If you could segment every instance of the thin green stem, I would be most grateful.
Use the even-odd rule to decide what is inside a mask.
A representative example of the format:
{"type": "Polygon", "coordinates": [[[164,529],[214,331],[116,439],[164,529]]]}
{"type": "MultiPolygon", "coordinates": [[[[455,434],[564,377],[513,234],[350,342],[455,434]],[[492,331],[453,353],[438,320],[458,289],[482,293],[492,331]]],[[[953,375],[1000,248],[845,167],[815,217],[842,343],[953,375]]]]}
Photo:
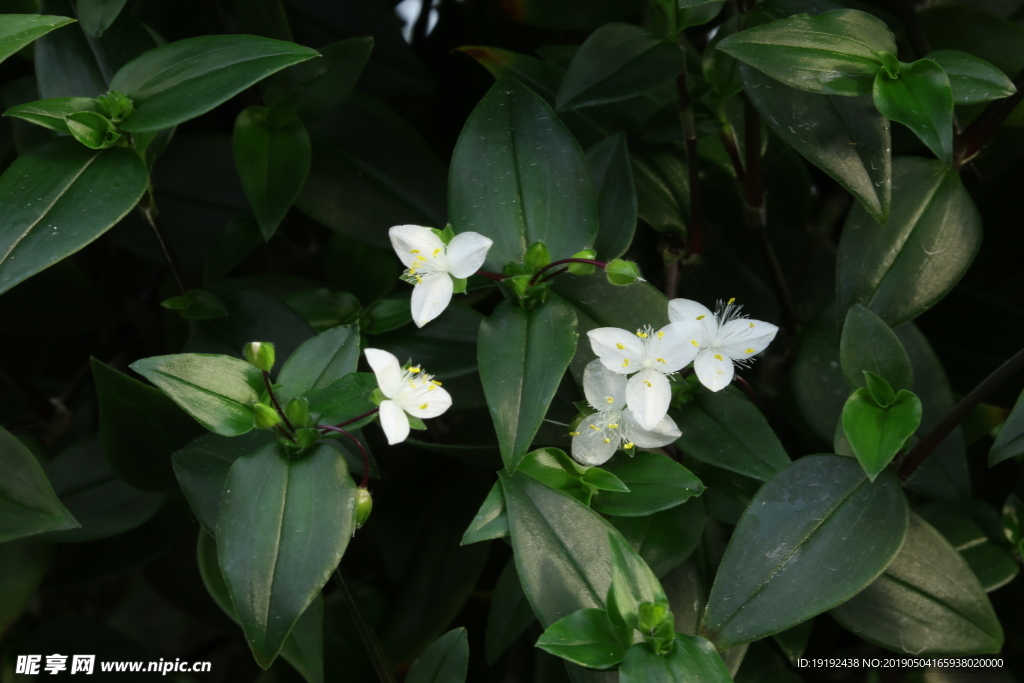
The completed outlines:
{"type": "Polygon", "coordinates": [[[287,416],[281,406],[272,387],[272,383],[268,372],[264,370],[262,373],[263,379],[270,398],[276,410],[282,419],[283,423],[286,425],[289,432],[294,435],[296,431],[294,427],[290,422],[287,416]]]}
{"type": "MultiPolygon", "coordinates": [[[[688,90],[686,60],[687,55],[684,36],[680,36],[678,47],[682,56],[683,68],[676,80],[676,85],[680,103],[680,118],[684,136],[689,185],[689,212],[687,230],[687,241],[686,249],[687,255],[700,255],[703,251],[703,228],[701,220],[701,202],[699,162],[697,146],[698,139],[694,115],[688,90]]],[[[674,298],[675,292],[667,293],[670,298],[674,298]]]]}
{"type": "Polygon", "coordinates": [[[160,224],[152,189],[150,187],[138,205],[139,210],[153,231],[170,269],[177,286],[182,296],[188,293],[181,273],[182,269],[176,256],[171,249],[160,224]]]}
{"type": "Polygon", "coordinates": [[[342,599],[350,613],[373,665],[378,678],[381,683],[397,683],[396,679],[381,645],[375,633],[372,628],[362,615],[339,567],[334,574],[336,582],[339,586],[342,599]]]}

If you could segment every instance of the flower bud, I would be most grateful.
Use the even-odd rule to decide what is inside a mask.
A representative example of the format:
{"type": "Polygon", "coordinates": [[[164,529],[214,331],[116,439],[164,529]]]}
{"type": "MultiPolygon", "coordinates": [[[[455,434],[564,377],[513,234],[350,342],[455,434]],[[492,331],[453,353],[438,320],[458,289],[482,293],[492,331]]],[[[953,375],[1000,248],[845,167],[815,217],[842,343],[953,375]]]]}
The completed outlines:
{"type": "Polygon", "coordinates": [[[361,528],[371,514],[373,504],[371,495],[367,489],[360,487],[357,491],[355,514],[356,529],[361,528]]]}
{"type": "Polygon", "coordinates": [[[291,399],[285,407],[285,415],[294,427],[298,428],[311,426],[308,402],[306,399],[297,397],[291,399]]]}
{"type": "Polygon", "coordinates": [[[274,344],[267,342],[252,342],[243,347],[243,352],[246,359],[249,363],[261,370],[267,372],[274,366],[275,360],[275,353],[274,344]]]}
{"type": "Polygon", "coordinates": [[[620,259],[614,259],[607,264],[606,271],[608,281],[612,284],[618,286],[623,286],[632,284],[644,280],[640,276],[639,269],[636,263],[620,259]]]}
{"type": "Polygon", "coordinates": [[[262,403],[257,403],[253,405],[254,415],[254,423],[256,428],[263,429],[268,429],[272,428],[281,422],[281,417],[273,408],[262,403]]]}
{"type": "Polygon", "coordinates": [[[91,149],[105,149],[114,145],[122,137],[113,123],[103,115],[93,112],[81,111],[66,115],[65,120],[68,130],[77,141],[91,149]]]}
{"type": "Polygon", "coordinates": [[[313,446],[319,441],[320,435],[319,431],[313,428],[301,428],[296,430],[296,442],[299,448],[304,450],[313,446]]]}
{"type": "MultiPolygon", "coordinates": [[[[570,263],[568,266],[569,273],[575,275],[590,275],[596,271],[596,266],[591,264],[575,263],[570,263]]],[[[585,249],[574,254],[571,258],[594,260],[596,256],[596,251],[592,249],[585,249]]]]}
{"type": "Polygon", "coordinates": [[[551,263],[551,256],[550,251],[543,242],[538,241],[531,246],[527,251],[524,258],[525,263],[531,270],[536,271],[551,263]]]}
{"type": "Polygon", "coordinates": [[[123,94],[117,91],[110,91],[109,93],[96,99],[97,108],[114,123],[119,123],[130,116],[134,113],[134,107],[132,101],[123,94]]]}

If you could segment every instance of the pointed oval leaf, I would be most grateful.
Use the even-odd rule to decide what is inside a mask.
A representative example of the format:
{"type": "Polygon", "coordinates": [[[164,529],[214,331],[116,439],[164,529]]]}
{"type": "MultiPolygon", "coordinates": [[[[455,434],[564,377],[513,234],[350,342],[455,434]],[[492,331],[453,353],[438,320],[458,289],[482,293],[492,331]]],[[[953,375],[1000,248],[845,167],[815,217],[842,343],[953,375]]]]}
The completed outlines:
{"type": "Polygon", "coordinates": [[[656,577],[660,579],[686,560],[697,546],[704,530],[705,520],[705,506],[702,498],[692,498],[683,504],[651,515],[639,517],[612,516],[610,521],[644,560],[656,577]]]}
{"type": "Polygon", "coordinates": [[[981,58],[960,50],[938,50],[928,54],[927,58],[939,64],[948,76],[955,104],[979,103],[1011,96],[1016,90],[1011,80],[998,68],[981,58]]]}
{"type": "Polygon", "coordinates": [[[259,370],[245,361],[227,356],[208,354],[178,354],[141,359],[129,366],[155,385],[207,429],[223,436],[238,436],[252,430],[254,426],[253,403],[258,402],[265,389],[263,378],[259,370]]]}
{"type": "Polygon", "coordinates": [[[599,259],[608,261],[622,256],[633,240],[638,215],[637,198],[629,152],[625,134],[620,131],[587,150],[587,158],[593,173],[599,208],[599,231],[594,244],[599,259]]]}
{"type": "Polygon", "coordinates": [[[576,315],[572,307],[556,295],[551,295],[547,302],[531,310],[520,309],[508,301],[501,304],[480,326],[478,349],[478,362],[481,381],[498,437],[503,459],[508,469],[514,470],[528,451],[576,349],[578,337],[576,315]]]}
{"type": "Polygon", "coordinates": [[[500,483],[496,482],[485,499],[470,525],[466,530],[459,545],[465,545],[492,539],[507,537],[509,532],[503,492],[500,483]]]}
{"type": "Polygon", "coordinates": [[[590,505],[603,514],[635,517],[648,515],[680,505],[703,492],[704,486],[694,474],[678,463],[663,455],[641,451],[630,457],[617,456],[607,463],[604,468],[628,487],[628,492],[597,491],[590,505]]]}
{"type": "Polygon", "coordinates": [[[5,14],[0,22],[0,62],[42,36],[57,28],[73,23],[74,19],[62,16],[30,14],[5,14]]]}
{"type": "Polygon", "coordinates": [[[0,427],[0,468],[5,474],[0,480],[0,543],[49,531],[74,529],[81,526],[60,501],[34,455],[16,438],[0,427]]]}
{"type": "Polygon", "coordinates": [[[123,93],[134,102],[135,113],[120,126],[130,132],[144,132],[169,128],[207,112],[274,72],[320,55],[315,50],[284,41],[245,35],[198,36],[174,42],[149,51],[121,67],[110,82],[110,89],[123,93]]]}
{"type": "Polygon", "coordinates": [[[466,628],[456,628],[441,636],[412,664],[406,677],[406,683],[464,683],[468,669],[469,649],[466,628]]]}
{"type": "Polygon", "coordinates": [[[300,396],[308,391],[324,389],[349,374],[356,372],[359,358],[359,330],[357,325],[350,326],[338,326],[325,331],[302,344],[284,363],[277,378],[277,383],[282,385],[282,390],[291,396],[300,396]]]}
{"type": "Polygon", "coordinates": [[[582,150],[548,105],[538,96],[517,80],[508,77],[497,82],[472,112],[453,152],[449,182],[450,221],[455,232],[475,231],[494,240],[483,268],[500,272],[506,263],[523,259],[528,246],[540,241],[546,244],[554,260],[566,258],[583,249],[592,247],[598,230],[598,210],[592,175],[582,150]]]}
{"type": "Polygon", "coordinates": [[[729,683],[733,680],[721,657],[712,644],[702,637],[677,633],[673,650],[668,655],[658,655],[645,643],[638,643],[631,646],[624,656],[619,675],[619,683],[647,683],[655,681],[662,683],[689,683],[694,680],[703,683],[729,683]]]}
{"type": "MultiPolygon", "coordinates": [[[[486,658],[489,665],[493,665],[505,650],[537,619],[524,593],[517,574],[514,559],[510,559],[502,571],[494,590],[493,600],[488,616],[485,644],[486,658]]],[[[500,492],[500,482],[497,486],[500,492]]]]}
{"type": "Polygon", "coordinates": [[[989,453],[988,462],[990,467],[1010,458],[1024,453],[1024,393],[1022,393],[1001,428],[989,453]]]}
{"type": "Polygon", "coordinates": [[[354,531],[355,485],[342,458],[331,448],[322,444],[300,459],[288,460],[275,443],[252,455],[240,458],[232,465],[225,485],[216,534],[220,564],[231,600],[258,664],[265,668],[273,662],[297,620],[316,597],[338,565],[354,531]]]}
{"type": "Polygon", "coordinates": [[[76,97],[65,97],[31,102],[15,106],[5,111],[3,115],[23,119],[40,126],[64,133],[70,134],[65,117],[71,114],[79,112],[97,112],[96,105],[94,98],[76,97]]]}
{"type": "Polygon", "coordinates": [[[82,30],[92,37],[99,37],[117,18],[127,0],[79,0],[78,9],[82,30]]]}
{"type": "Polygon", "coordinates": [[[761,487],[740,519],[720,564],[701,629],[721,650],[782,631],[849,599],[878,577],[899,551],[907,531],[908,503],[894,475],[885,472],[872,484],[854,459],[839,456],[823,455],[800,458],[761,487]]]}
{"type": "Polygon", "coordinates": [[[1003,643],[1003,632],[992,606],[977,578],[961,555],[932,527],[915,513],[911,519],[903,549],[880,577],[863,591],[831,612],[841,624],[862,638],[897,652],[912,652],[916,654],[966,654],[999,652],[1003,643]]]}
{"type": "Polygon", "coordinates": [[[875,219],[884,224],[890,211],[891,191],[890,123],[877,110],[869,96],[849,97],[818,95],[797,90],[744,65],[739,70],[748,96],[771,129],[809,161],[827,173],[848,190],[875,219]]]}
{"type": "Polygon", "coordinates": [[[99,151],[91,150],[66,137],[42,145],[19,157],[0,177],[0,293],[83,248],[96,239],[124,217],[138,202],[146,188],[148,174],[139,156],[125,147],[99,151]]]}
{"type": "Polygon", "coordinates": [[[909,391],[901,390],[892,403],[882,408],[872,398],[868,388],[860,388],[853,393],[844,407],[842,415],[843,430],[851,448],[870,480],[874,481],[878,475],[892,460],[909,437],[915,433],[921,421],[921,401],[909,391]]]}
{"type": "Polygon", "coordinates": [[[845,223],[838,251],[837,288],[840,314],[857,302],[873,311],[892,328],[912,319],[939,301],[959,280],[970,265],[981,244],[981,218],[975,205],[956,172],[948,170],[940,162],[914,157],[900,157],[893,164],[894,209],[884,227],[859,206],[854,207],[845,223]]]}
{"type": "Polygon", "coordinates": [[[897,78],[892,78],[883,70],[878,72],[873,86],[873,100],[880,113],[892,120],[903,124],[910,128],[947,168],[952,163],[953,147],[953,114],[954,102],[949,80],[941,66],[929,59],[923,59],[910,64],[903,64],[897,78]]]}
{"type": "Polygon", "coordinates": [[[860,304],[855,304],[848,311],[842,333],[840,344],[840,360],[843,372],[852,388],[866,387],[864,371],[869,371],[886,379],[894,390],[913,388],[913,374],[910,359],[898,338],[891,328],[874,313],[860,304]]]}
{"type": "Polygon", "coordinates": [[[582,666],[597,669],[606,669],[619,663],[625,653],[625,649],[619,640],[617,630],[610,621],[607,612],[603,609],[590,608],[577,611],[559,620],[547,628],[537,641],[535,646],[558,657],[582,666]]]}

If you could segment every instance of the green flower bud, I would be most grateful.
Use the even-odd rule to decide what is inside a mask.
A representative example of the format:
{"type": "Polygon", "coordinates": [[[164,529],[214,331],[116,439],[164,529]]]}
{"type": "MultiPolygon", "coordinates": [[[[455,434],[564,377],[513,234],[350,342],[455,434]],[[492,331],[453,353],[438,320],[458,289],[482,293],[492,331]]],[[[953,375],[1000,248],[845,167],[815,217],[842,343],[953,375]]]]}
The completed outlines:
{"type": "Polygon", "coordinates": [[[243,352],[246,359],[249,363],[261,370],[269,372],[275,363],[275,349],[273,344],[268,342],[252,342],[243,347],[243,352]]]}
{"type": "Polygon", "coordinates": [[[633,262],[620,259],[614,259],[606,266],[606,274],[609,282],[614,285],[619,286],[629,285],[642,280],[637,264],[633,262]]]}
{"type": "Polygon", "coordinates": [[[434,228],[429,229],[446,245],[450,244],[451,240],[455,238],[455,234],[450,224],[449,224],[442,230],[434,228]]]}
{"type": "Polygon", "coordinates": [[[309,409],[307,400],[303,398],[292,398],[285,407],[285,415],[294,427],[298,428],[311,426],[309,409]]]}
{"type": "Polygon", "coordinates": [[[117,91],[111,91],[103,96],[96,98],[96,102],[98,109],[110,119],[114,124],[119,123],[130,116],[134,113],[134,107],[132,101],[123,94],[117,91]]]}
{"type": "Polygon", "coordinates": [[[253,405],[254,415],[254,423],[256,428],[263,429],[268,429],[272,428],[281,422],[281,417],[273,408],[262,403],[257,403],[253,405]]]}
{"type": "Polygon", "coordinates": [[[115,125],[103,115],[93,112],[81,111],[66,115],[65,122],[69,131],[76,140],[90,149],[104,149],[112,146],[122,137],[115,125]]]}
{"type": "MultiPolygon", "coordinates": [[[[594,273],[597,267],[591,264],[573,263],[568,264],[568,270],[570,274],[579,275],[589,275],[594,273]]],[[[592,249],[585,249],[574,254],[571,258],[594,260],[596,257],[596,251],[592,249]]]]}
{"type": "Polygon", "coordinates": [[[532,271],[536,271],[552,262],[550,251],[543,242],[538,241],[531,246],[527,251],[524,259],[525,263],[532,271]]]}
{"type": "Polygon", "coordinates": [[[299,448],[304,450],[313,446],[320,440],[320,433],[315,428],[301,428],[296,430],[295,438],[299,448]]]}
{"type": "Polygon", "coordinates": [[[371,514],[373,504],[371,495],[367,489],[363,488],[359,488],[357,492],[355,512],[356,529],[361,528],[371,514]]]}
{"type": "Polygon", "coordinates": [[[638,605],[638,620],[637,629],[645,634],[652,633],[664,622],[669,613],[667,604],[644,602],[638,605]]]}

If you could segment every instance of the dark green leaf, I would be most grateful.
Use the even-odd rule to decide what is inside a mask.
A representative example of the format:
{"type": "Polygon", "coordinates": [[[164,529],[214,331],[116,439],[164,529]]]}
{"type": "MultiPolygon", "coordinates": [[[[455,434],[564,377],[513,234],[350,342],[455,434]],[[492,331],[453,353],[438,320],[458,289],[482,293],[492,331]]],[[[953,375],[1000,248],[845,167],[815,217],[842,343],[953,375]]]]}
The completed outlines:
{"type": "Polygon", "coordinates": [[[982,587],[966,562],[940,534],[917,515],[911,515],[911,521],[902,550],[879,578],[852,599],[831,611],[834,617],[848,629],[865,639],[897,652],[913,652],[919,654],[957,654],[999,652],[1003,642],[1002,628],[982,587]]]}
{"type": "Polygon", "coordinates": [[[564,373],[575,353],[578,337],[575,311],[566,302],[553,294],[546,303],[532,310],[517,308],[509,301],[500,304],[493,314],[481,324],[478,348],[478,360],[481,380],[498,437],[503,459],[508,469],[514,470],[528,451],[564,373]]]}
{"type": "Polygon", "coordinates": [[[543,0],[509,0],[502,6],[510,17],[518,22],[550,29],[575,30],[591,30],[609,21],[630,19],[639,13],[644,4],[638,0],[564,0],[554,3],[543,0]]]}
{"type": "Polygon", "coordinates": [[[592,174],[580,147],[543,100],[515,79],[503,79],[494,85],[470,116],[454,150],[449,181],[450,220],[455,232],[475,231],[495,241],[487,256],[484,269],[500,272],[507,262],[522,260],[528,247],[538,241],[545,242],[554,260],[566,258],[585,248],[592,247],[598,231],[598,212],[592,174]]]}
{"type": "Polygon", "coordinates": [[[683,504],[651,515],[639,517],[614,516],[609,520],[639,554],[659,579],[686,560],[699,542],[705,523],[703,498],[692,498],[683,504]]]}
{"type": "Polygon", "coordinates": [[[4,116],[8,116],[23,119],[43,127],[70,134],[65,117],[76,112],[96,112],[95,102],[92,98],[76,97],[67,97],[31,102],[13,107],[4,112],[4,116]]]}
{"type": "Polygon", "coordinates": [[[883,21],[865,12],[855,10],[839,9],[816,16],[801,14],[743,31],[727,38],[718,44],[718,49],[792,87],[819,94],[852,96],[869,94],[876,74],[881,67],[879,52],[897,53],[897,48],[892,33],[883,21]]]}
{"type": "Polygon", "coordinates": [[[48,569],[54,545],[29,541],[17,542],[5,542],[0,557],[0,630],[6,631],[19,617],[37,591],[48,569]]]}
{"type": "Polygon", "coordinates": [[[773,639],[789,660],[795,666],[806,650],[812,634],[814,619],[802,623],[774,635],[773,639]]]}
{"type": "Polygon", "coordinates": [[[590,106],[627,99],[674,79],[683,68],[683,55],[679,47],[652,33],[632,24],[609,23],[594,31],[575,54],[563,78],[556,100],[558,111],[590,106]]]}
{"type": "Polygon", "coordinates": [[[658,232],[672,231],[684,233],[689,209],[689,189],[688,170],[682,145],[673,144],[634,150],[632,157],[639,213],[640,218],[658,232]]]}
{"type": "Polygon", "coordinates": [[[234,461],[226,481],[216,534],[221,569],[242,626],[258,664],[269,668],[296,622],[324,586],[341,559],[354,530],[355,486],[344,462],[333,449],[322,444],[298,461],[284,458],[279,445],[273,443],[257,453],[234,461]]]}
{"type": "Polygon", "coordinates": [[[20,15],[16,14],[6,14],[0,24],[0,61],[4,60],[38,38],[55,29],[74,22],[71,18],[60,16],[29,14],[20,15]]]}
{"type": "Polygon", "coordinates": [[[133,101],[136,111],[121,127],[130,132],[153,131],[171,127],[207,112],[276,71],[319,55],[315,50],[282,41],[243,35],[217,35],[191,38],[168,44],[150,51],[126,64],[114,75],[109,87],[126,95],[133,101]]]}
{"type": "Polygon", "coordinates": [[[641,451],[631,457],[620,455],[614,458],[605,465],[605,469],[620,479],[628,488],[629,492],[599,491],[594,497],[591,507],[605,514],[623,516],[644,516],[680,505],[703,491],[704,487],[700,480],[684,467],[666,456],[649,452],[641,451]]]}
{"type": "Polygon", "coordinates": [[[890,124],[887,119],[878,112],[869,96],[849,97],[815,95],[792,88],[742,64],[740,70],[746,93],[765,121],[776,134],[813,164],[829,174],[855,197],[874,219],[884,223],[889,215],[891,198],[890,124]]]}
{"type": "Polygon", "coordinates": [[[587,150],[588,161],[593,173],[599,208],[599,230],[594,245],[599,258],[606,261],[622,256],[632,242],[637,220],[637,199],[629,153],[625,133],[617,133],[587,150]]]}
{"type": "Polygon", "coordinates": [[[981,221],[979,213],[956,172],[946,169],[940,162],[913,157],[901,157],[894,162],[892,182],[894,188],[893,211],[884,227],[859,206],[854,207],[845,223],[839,248],[837,270],[839,311],[844,312],[857,302],[865,305],[892,327],[912,319],[939,301],[956,283],[971,264],[981,242],[981,221]]]}
{"type": "Polygon", "coordinates": [[[954,102],[949,80],[941,66],[929,59],[923,59],[910,64],[903,64],[897,78],[893,78],[884,71],[879,71],[874,83],[873,100],[880,113],[892,120],[903,124],[910,128],[947,168],[952,162],[953,148],[953,112],[954,102]]]}
{"type": "Polygon", "coordinates": [[[34,455],[16,438],[0,427],[0,468],[5,474],[0,480],[0,543],[48,531],[74,529],[81,526],[58,498],[34,455]]]}
{"type": "Polygon", "coordinates": [[[589,469],[584,466],[580,465],[563,451],[555,448],[543,448],[531,452],[525,455],[516,468],[555,489],[562,491],[586,504],[590,503],[593,489],[588,489],[582,485],[583,475],[589,469]]]}
{"type": "Polygon", "coordinates": [[[282,123],[275,123],[267,107],[249,107],[240,113],[235,123],[233,142],[234,154],[237,169],[251,207],[265,239],[269,240],[300,193],[310,167],[311,153],[309,137],[301,121],[294,117],[282,123]]]}
{"type": "Polygon", "coordinates": [[[127,0],[79,0],[77,7],[83,31],[94,37],[99,37],[117,18],[127,0]]]}
{"type": "Polygon", "coordinates": [[[899,551],[906,533],[908,512],[906,499],[893,475],[884,472],[874,483],[869,482],[856,460],[839,456],[822,455],[800,458],[765,484],[753,499],[738,524],[726,550],[710,596],[702,628],[720,648],[741,644],[784,630],[849,599],[878,577],[899,551]]]}
{"type": "Polygon", "coordinates": [[[465,627],[451,630],[439,638],[412,664],[406,677],[406,683],[464,683],[468,669],[469,649],[468,640],[465,627]]]}
{"type": "Polygon", "coordinates": [[[121,373],[93,358],[91,364],[100,410],[100,429],[104,453],[113,471],[120,479],[137,488],[149,491],[165,491],[175,487],[176,483],[171,461],[173,453],[204,433],[200,426],[162,392],[121,373]]]}
{"type": "Polygon", "coordinates": [[[297,292],[289,295],[284,299],[287,304],[301,315],[317,333],[323,332],[340,325],[358,323],[359,316],[361,309],[358,299],[353,295],[347,292],[333,292],[326,288],[318,288],[297,292]]]}
{"type": "Polygon", "coordinates": [[[922,412],[920,400],[909,391],[901,390],[892,403],[885,407],[880,406],[872,397],[867,387],[854,391],[844,407],[842,415],[843,430],[855,455],[872,482],[889,464],[909,437],[915,433],[920,423],[922,412]]]}
{"type": "Polygon", "coordinates": [[[1020,566],[1010,551],[987,540],[986,541],[959,551],[978,579],[986,593],[991,592],[1007,584],[1017,576],[1020,570],[1020,566]]]}
{"type": "Polygon", "coordinates": [[[698,460],[760,480],[765,482],[790,463],[789,457],[760,411],[740,390],[734,387],[727,387],[720,392],[699,391],[695,397],[672,415],[682,434],[675,444],[698,460]]]}
{"type": "Polygon", "coordinates": [[[226,436],[237,436],[254,428],[252,404],[259,401],[265,387],[260,371],[246,361],[225,356],[202,354],[179,354],[142,359],[129,366],[153,383],[208,430],[226,436]]]}
{"type": "MultiPolygon", "coordinates": [[[[488,615],[486,638],[486,660],[491,667],[507,648],[514,641],[532,624],[537,620],[524,593],[517,574],[514,559],[510,559],[501,573],[494,591],[492,603],[488,615]]],[[[499,482],[496,489],[501,490],[499,482]]]]}
{"type": "Polygon", "coordinates": [[[298,108],[298,117],[305,121],[314,121],[326,115],[345,98],[350,94],[368,61],[375,41],[371,37],[357,37],[343,40],[318,48],[323,58],[305,62],[282,72],[265,82],[265,98],[269,103],[288,96],[293,89],[301,89],[301,102],[298,108]]]}
{"type": "Polygon", "coordinates": [[[496,482],[488,494],[475,517],[463,536],[460,545],[465,545],[493,539],[507,537],[509,532],[507,515],[505,508],[504,496],[500,482],[496,482]]]}
{"type": "Polygon", "coordinates": [[[146,188],[147,172],[139,157],[129,149],[121,148],[99,151],[90,150],[70,139],[60,139],[35,148],[15,161],[0,177],[0,293],[83,248],[108,230],[135,206],[146,188]]]}
{"type": "Polygon", "coordinates": [[[1022,393],[999,430],[988,456],[988,462],[990,467],[1010,458],[1024,454],[1024,393],[1022,393]]]}
{"type": "Polygon", "coordinates": [[[866,386],[864,371],[870,371],[886,379],[894,390],[913,388],[913,374],[910,359],[895,333],[874,313],[860,304],[852,305],[847,314],[840,342],[840,359],[844,375],[851,386],[857,388],[866,386]]]}
{"type": "MultiPolygon", "coordinates": [[[[371,373],[353,373],[333,382],[328,388],[311,390],[304,396],[309,400],[311,417],[319,424],[340,424],[373,410],[372,393],[378,387],[371,373]]],[[[345,426],[350,430],[357,429],[376,418],[372,415],[345,426]]]]}
{"type": "Polygon", "coordinates": [[[928,54],[928,59],[937,63],[947,74],[952,91],[954,102],[958,104],[972,104],[1011,96],[1016,90],[1012,82],[1003,72],[988,62],[971,54],[957,50],[939,50],[928,54]]]}
{"type": "Polygon", "coordinates": [[[649,683],[655,681],[662,683],[687,683],[698,681],[702,683],[730,683],[732,679],[723,661],[713,645],[704,638],[677,633],[673,650],[668,655],[658,655],[645,643],[634,644],[626,651],[619,674],[619,683],[649,683]]]}
{"type": "Polygon", "coordinates": [[[660,583],[643,560],[617,531],[608,531],[612,562],[612,583],[607,598],[608,615],[612,623],[620,627],[625,626],[625,633],[629,634],[632,629],[641,629],[639,610],[642,603],[657,606],[667,606],[668,600],[660,583]]]}
{"type": "Polygon", "coordinates": [[[589,608],[577,611],[559,620],[547,628],[537,641],[536,647],[576,664],[596,669],[605,669],[620,663],[625,652],[625,647],[620,643],[617,631],[609,619],[608,614],[604,609],[589,608]]]}
{"type": "Polygon", "coordinates": [[[599,467],[587,467],[583,473],[582,480],[585,483],[600,491],[605,491],[627,493],[629,489],[617,476],[599,467]]]}
{"type": "Polygon", "coordinates": [[[321,333],[303,344],[286,360],[278,375],[277,382],[282,386],[286,396],[299,396],[311,391],[324,389],[351,373],[356,372],[359,358],[359,326],[339,326],[321,333]]]}

